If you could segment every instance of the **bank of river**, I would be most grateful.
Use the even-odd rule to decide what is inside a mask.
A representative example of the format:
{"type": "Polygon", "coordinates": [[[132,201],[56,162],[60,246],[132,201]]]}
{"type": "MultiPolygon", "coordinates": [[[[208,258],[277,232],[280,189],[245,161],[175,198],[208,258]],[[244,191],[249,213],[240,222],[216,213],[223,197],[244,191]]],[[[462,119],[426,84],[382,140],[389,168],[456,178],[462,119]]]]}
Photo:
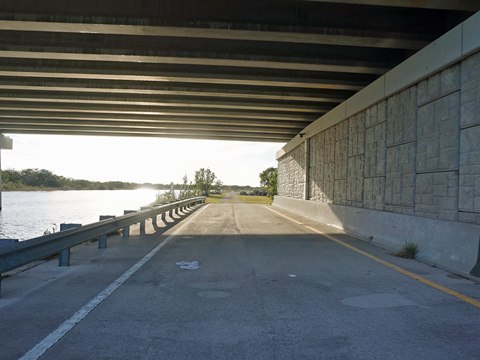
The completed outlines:
{"type": "Polygon", "coordinates": [[[2,197],[3,209],[0,213],[0,238],[13,238],[23,240],[41,236],[45,230],[50,230],[61,223],[77,223],[86,224],[98,221],[99,215],[122,215],[124,210],[138,210],[140,207],[154,202],[158,191],[150,189],[139,189],[135,190],[83,190],[61,191],[17,191],[3,192],[2,197]]]}

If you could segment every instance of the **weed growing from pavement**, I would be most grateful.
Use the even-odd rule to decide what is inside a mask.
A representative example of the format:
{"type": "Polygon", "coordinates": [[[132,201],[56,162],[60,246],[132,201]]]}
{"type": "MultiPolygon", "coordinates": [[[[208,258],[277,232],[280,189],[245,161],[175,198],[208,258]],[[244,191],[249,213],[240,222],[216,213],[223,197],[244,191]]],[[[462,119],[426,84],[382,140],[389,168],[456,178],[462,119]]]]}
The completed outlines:
{"type": "Polygon", "coordinates": [[[395,252],[395,256],[401,257],[403,258],[414,259],[416,256],[418,252],[418,246],[414,243],[410,242],[406,242],[403,246],[401,250],[396,253],[395,252]]]}

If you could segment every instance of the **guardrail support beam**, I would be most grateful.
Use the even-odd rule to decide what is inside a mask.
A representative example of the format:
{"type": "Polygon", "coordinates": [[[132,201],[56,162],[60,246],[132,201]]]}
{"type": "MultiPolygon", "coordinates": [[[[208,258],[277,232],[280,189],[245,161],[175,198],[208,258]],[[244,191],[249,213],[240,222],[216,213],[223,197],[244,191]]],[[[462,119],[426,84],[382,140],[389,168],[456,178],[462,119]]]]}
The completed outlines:
{"type": "Polygon", "coordinates": [[[107,248],[107,235],[105,234],[103,235],[101,235],[98,239],[98,247],[99,249],[103,249],[107,248]]]}
{"type": "Polygon", "coordinates": [[[95,223],[82,226],[79,224],[61,224],[59,232],[46,235],[31,239],[29,241],[14,243],[0,247],[0,274],[7,272],[32,262],[36,260],[43,259],[57,253],[59,258],[59,266],[69,266],[70,262],[71,248],[78,245],[97,238],[101,248],[104,244],[106,248],[105,234],[115,233],[122,229],[124,230],[124,236],[128,237],[129,233],[129,226],[140,222],[145,228],[145,220],[153,218],[156,223],[160,214],[163,220],[166,224],[167,211],[174,222],[173,211],[176,210],[178,215],[178,208],[185,209],[186,205],[202,203],[204,199],[199,197],[190,199],[179,201],[150,209],[141,211],[124,211],[125,215],[120,217],[110,216],[104,218],[105,220],[95,223]],[[75,230],[74,227],[80,227],[75,230]]]}
{"type": "MultiPolygon", "coordinates": [[[[128,238],[130,234],[130,226],[127,226],[123,228],[123,236],[124,238],[128,238]]],[[[125,215],[137,212],[134,210],[124,210],[124,215],[125,215]]]]}
{"type": "Polygon", "coordinates": [[[67,248],[62,250],[58,253],[59,261],[59,266],[70,266],[70,248],[67,248]]]}
{"type": "MultiPolygon", "coordinates": [[[[104,234],[99,237],[98,238],[98,247],[99,249],[103,249],[107,248],[107,234],[104,234]]],[[[101,221],[111,219],[116,217],[113,215],[100,215],[99,217],[99,221],[101,221]]]]}

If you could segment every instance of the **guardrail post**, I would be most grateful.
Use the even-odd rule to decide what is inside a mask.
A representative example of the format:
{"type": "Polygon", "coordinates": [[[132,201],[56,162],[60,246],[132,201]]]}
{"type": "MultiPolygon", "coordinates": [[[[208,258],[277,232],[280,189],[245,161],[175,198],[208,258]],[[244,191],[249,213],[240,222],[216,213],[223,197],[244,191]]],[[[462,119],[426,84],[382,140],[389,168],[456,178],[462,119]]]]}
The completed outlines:
{"type": "Polygon", "coordinates": [[[169,211],[169,217],[173,219],[173,209],[172,209],[170,210],[169,211]]]}
{"type": "Polygon", "coordinates": [[[70,266],[70,248],[67,248],[62,250],[58,253],[59,259],[59,266],[70,266]]]}
{"type": "MultiPolygon", "coordinates": [[[[151,217],[152,222],[152,226],[156,229],[158,226],[157,220],[157,216],[152,216],[154,217],[151,217]]],[[[140,208],[140,210],[153,209],[153,207],[151,206],[144,206],[140,208]]]]}
{"type": "MultiPolygon", "coordinates": [[[[98,247],[99,249],[103,249],[107,248],[107,234],[102,234],[98,239],[98,247]]],[[[113,215],[100,215],[99,217],[99,221],[110,219],[116,217],[113,215]]]]}
{"type": "MultiPolygon", "coordinates": [[[[127,226],[123,228],[123,236],[124,238],[128,238],[130,233],[130,226],[127,226]]],[[[124,215],[125,215],[137,212],[134,210],[124,210],[124,215]]]]}
{"type": "Polygon", "coordinates": [[[166,225],[167,224],[166,219],[166,212],[165,212],[161,214],[161,218],[162,222],[166,225]]]}
{"type": "MultiPolygon", "coordinates": [[[[70,248],[66,248],[61,250],[58,254],[59,262],[59,266],[70,266],[70,248]]],[[[81,227],[81,224],[69,223],[61,223],[60,226],[60,231],[63,231],[74,228],[81,227]]]]}
{"type": "MultiPolygon", "coordinates": [[[[0,239],[0,249],[3,245],[4,246],[12,245],[18,242],[18,239],[0,239]]],[[[1,291],[2,279],[2,275],[0,272],[0,299],[1,297],[1,291]]]]}

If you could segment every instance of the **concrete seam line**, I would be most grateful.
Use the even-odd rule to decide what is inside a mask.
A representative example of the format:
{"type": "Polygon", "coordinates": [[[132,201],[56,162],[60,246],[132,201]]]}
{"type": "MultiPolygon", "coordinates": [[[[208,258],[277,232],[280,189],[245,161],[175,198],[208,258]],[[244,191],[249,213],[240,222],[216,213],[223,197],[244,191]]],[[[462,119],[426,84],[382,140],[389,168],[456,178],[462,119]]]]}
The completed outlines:
{"type": "Polygon", "coordinates": [[[59,326],[39,343],[18,360],[35,360],[39,358],[50,348],[56,343],[69,331],[82,320],[104,300],[108,297],[118,288],[124,283],[144,265],[163,247],[172,239],[208,206],[207,204],[173,233],[170,235],[130,268],[126,271],[73,315],[59,326]]]}
{"type": "MultiPolygon", "coordinates": [[[[306,228],[336,243],[353,251],[389,268],[404,275],[409,277],[435,289],[457,298],[478,308],[480,308],[480,301],[468,296],[462,294],[456,291],[436,283],[421,276],[389,262],[349,244],[330,235],[324,233],[312,227],[305,224],[302,224],[306,228]]],[[[298,224],[301,224],[301,223],[266,206],[265,207],[269,210],[285,218],[298,224]]]]}

